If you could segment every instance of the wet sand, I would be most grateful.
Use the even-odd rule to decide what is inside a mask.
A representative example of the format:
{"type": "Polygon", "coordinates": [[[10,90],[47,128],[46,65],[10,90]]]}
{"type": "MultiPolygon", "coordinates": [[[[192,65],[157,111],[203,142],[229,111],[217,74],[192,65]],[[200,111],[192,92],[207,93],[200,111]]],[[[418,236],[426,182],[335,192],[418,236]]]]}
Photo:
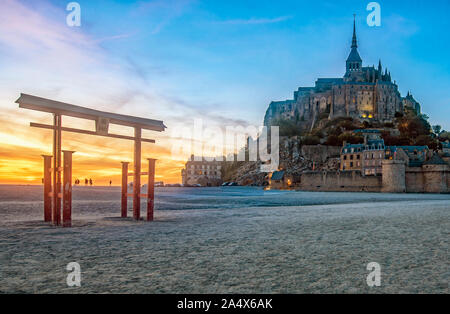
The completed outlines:
{"type": "MultiPolygon", "coordinates": [[[[1,196],[6,194],[0,186],[0,292],[7,293],[247,293],[448,293],[449,269],[450,195],[377,195],[350,193],[337,194],[332,197],[359,201],[299,206],[291,206],[294,199],[324,199],[324,194],[298,192],[263,194],[255,190],[238,190],[228,203],[216,201],[222,196],[204,195],[200,189],[187,194],[201,193],[199,197],[183,203],[190,209],[170,210],[162,195],[153,223],[137,222],[115,218],[121,205],[108,194],[103,198],[76,197],[74,227],[69,229],[55,228],[40,221],[42,202],[34,202],[24,197],[23,201],[1,196]],[[81,287],[66,287],[66,265],[71,262],[79,262],[82,273],[81,287]],[[366,283],[368,262],[378,262],[381,266],[381,287],[369,288],[366,283]],[[254,207],[245,207],[245,194],[261,199],[285,198],[289,205],[273,203],[269,206],[259,203],[254,207]],[[17,216],[17,211],[27,214],[17,216]]],[[[99,188],[94,194],[104,193],[99,188]]],[[[183,197],[178,197],[177,202],[182,202],[183,197]]]]}

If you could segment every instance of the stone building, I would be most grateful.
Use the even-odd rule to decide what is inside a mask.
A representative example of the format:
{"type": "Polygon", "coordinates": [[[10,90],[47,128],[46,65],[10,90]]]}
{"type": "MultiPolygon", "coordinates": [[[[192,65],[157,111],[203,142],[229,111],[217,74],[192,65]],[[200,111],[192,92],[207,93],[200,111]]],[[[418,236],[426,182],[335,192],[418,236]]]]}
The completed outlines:
{"type": "Polygon", "coordinates": [[[363,154],[364,146],[363,144],[348,144],[344,142],[341,154],[341,161],[340,170],[343,171],[357,171],[355,170],[362,171],[362,158],[363,154]]]}
{"type": "Polygon", "coordinates": [[[386,149],[386,159],[403,160],[408,167],[421,167],[426,161],[432,157],[432,153],[427,146],[387,146],[386,149]]]}
{"type": "Polygon", "coordinates": [[[218,186],[222,184],[222,162],[214,161],[207,161],[203,157],[201,161],[196,161],[193,155],[192,155],[190,160],[186,163],[185,168],[181,172],[182,178],[182,182],[184,186],[193,186],[197,185],[204,186],[218,186]]]}
{"type": "Polygon", "coordinates": [[[404,108],[409,108],[415,110],[418,114],[421,112],[421,108],[419,103],[415,100],[411,93],[408,90],[408,93],[406,97],[402,100],[404,108]]]}
{"type": "Polygon", "coordinates": [[[442,147],[442,152],[445,157],[450,157],[450,142],[448,141],[441,143],[442,147]]]}
{"type": "Polygon", "coordinates": [[[381,132],[378,130],[367,130],[357,130],[353,133],[361,133],[364,137],[364,144],[348,144],[344,142],[341,154],[341,160],[340,171],[353,171],[358,170],[364,175],[381,175],[381,170],[382,162],[385,158],[385,146],[384,141],[381,137],[381,132]]]}
{"type": "Polygon", "coordinates": [[[344,142],[341,152],[340,161],[340,171],[360,171],[363,176],[378,175],[382,175],[382,162],[385,160],[401,160],[405,162],[406,166],[411,167],[421,167],[426,161],[432,157],[432,154],[427,146],[385,146],[384,140],[381,137],[381,131],[374,129],[368,129],[364,130],[355,130],[354,133],[359,133],[363,135],[364,139],[364,144],[348,144],[344,142]]]}
{"type": "Polygon", "coordinates": [[[381,192],[390,193],[402,193],[406,192],[406,184],[405,175],[406,165],[403,160],[384,160],[382,163],[382,181],[381,192]]]}
{"type": "Polygon", "coordinates": [[[410,93],[403,98],[398,90],[397,84],[392,81],[391,74],[387,69],[383,68],[380,60],[378,66],[364,66],[358,51],[358,47],[355,22],[354,21],[351,51],[346,61],[346,72],[342,78],[319,78],[316,82],[314,87],[300,87],[294,94],[293,99],[284,101],[275,101],[270,104],[265,114],[264,125],[269,126],[278,119],[293,120],[304,129],[312,129],[316,121],[326,115],[330,119],[338,117],[351,117],[363,121],[392,122],[397,112],[403,113],[405,107],[415,108],[420,113],[420,106],[410,93]]]}

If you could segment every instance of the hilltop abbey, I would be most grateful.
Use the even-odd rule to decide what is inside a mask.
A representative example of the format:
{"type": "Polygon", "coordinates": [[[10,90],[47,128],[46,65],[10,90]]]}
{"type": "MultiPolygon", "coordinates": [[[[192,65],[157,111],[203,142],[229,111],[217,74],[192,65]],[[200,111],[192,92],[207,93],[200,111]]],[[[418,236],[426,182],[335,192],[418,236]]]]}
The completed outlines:
{"type": "Polygon", "coordinates": [[[328,114],[329,119],[340,117],[350,117],[368,121],[391,122],[397,112],[403,113],[405,107],[414,108],[419,114],[420,106],[410,93],[405,97],[401,97],[396,81],[392,82],[391,75],[387,69],[383,70],[381,60],[378,66],[363,67],[362,61],[357,48],[356,24],[354,20],[351,50],[346,62],[346,72],[343,78],[319,78],[316,82],[314,87],[300,87],[294,94],[294,99],[290,100],[272,102],[266,112],[263,125],[270,126],[275,120],[294,120],[304,128],[313,128],[316,121],[324,114],[328,114]]]}

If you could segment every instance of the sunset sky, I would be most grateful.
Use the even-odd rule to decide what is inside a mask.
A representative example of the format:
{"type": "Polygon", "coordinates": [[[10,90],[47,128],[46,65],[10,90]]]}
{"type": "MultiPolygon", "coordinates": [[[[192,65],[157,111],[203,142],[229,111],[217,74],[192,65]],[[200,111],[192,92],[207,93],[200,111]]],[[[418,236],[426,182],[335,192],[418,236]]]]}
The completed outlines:
{"type": "MultiPolygon", "coordinates": [[[[270,1],[258,0],[234,1],[166,0],[144,1],[77,1],[81,6],[81,27],[69,27],[66,22],[68,0],[1,0],[0,5],[0,175],[0,183],[40,183],[42,175],[42,155],[51,153],[51,131],[29,128],[29,122],[51,123],[51,115],[18,108],[15,102],[21,92],[106,111],[163,120],[168,129],[165,133],[145,132],[144,136],[156,139],[157,144],[143,144],[143,158],[158,158],[156,179],[168,183],[181,182],[180,172],[189,154],[172,155],[173,131],[181,126],[192,128],[194,119],[203,119],[205,125],[214,127],[261,125],[269,101],[289,99],[299,86],[312,86],[318,77],[341,77],[345,70],[345,61],[350,49],[353,13],[357,14],[359,49],[364,65],[378,64],[379,59],[388,67],[403,96],[410,90],[432,122],[450,130],[450,48],[449,1],[378,1],[382,9],[382,27],[369,27],[366,22],[368,1],[270,1]]],[[[63,149],[74,150],[74,178],[91,178],[99,185],[111,180],[119,185],[120,161],[132,161],[132,142],[99,137],[63,133],[63,149]]],[[[64,117],[63,125],[92,129],[95,124],[64,117]]],[[[130,129],[114,128],[119,133],[132,134],[130,129]]]]}

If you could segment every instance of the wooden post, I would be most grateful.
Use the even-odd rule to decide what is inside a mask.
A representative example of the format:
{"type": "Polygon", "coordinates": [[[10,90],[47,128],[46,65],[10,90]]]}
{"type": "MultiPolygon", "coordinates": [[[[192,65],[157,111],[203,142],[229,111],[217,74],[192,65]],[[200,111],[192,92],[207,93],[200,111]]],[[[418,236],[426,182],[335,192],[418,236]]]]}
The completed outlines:
{"type": "Polygon", "coordinates": [[[72,214],[72,157],[73,151],[63,151],[64,156],[63,179],[63,227],[71,227],[72,225],[71,212],[72,214]]]}
{"type": "Polygon", "coordinates": [[[54,121],[53,142],[53,198],[53,212],[52,217],[54,225],[60,225],[61,221],[61,115],[54,114],[54,121]]]}
{"type": "Polygon", "coordinates": [[[149,163],[148,172],[147,196],[147,221],[153,221],[154,219],[154,196],[155,174],[155,165],[156,159],[148,159],[149,163]]]}
{"type": "Polygon", "coordinates": [[[135,127],[135,132],[134,155],[134,171],[133,194],[133,216],[135,220],[140,220],[140,194],[141,186],[140,182],[141,170],[141,139],[142,131],[140,127],[135,127]]]}
{"type": "Polygon", "coordinates": [[[127,197],[128,191],[128,168],[129,162],[122,162],[122,180],[121,201],[121,217],[126,219],[127,215],[127,201],[128,195],[127,197]]]}
{"type": "Polygon", "coordinates": [[[44,221],[47,222],[51,222],[52,220],[52,201],[51,192],[52,188],[51,177],[51,170],[52,172],[51,166],[52,156],[46,155],[41,155],[44,159],[44,199],[43,197],[44,203],[44,221]]]}

